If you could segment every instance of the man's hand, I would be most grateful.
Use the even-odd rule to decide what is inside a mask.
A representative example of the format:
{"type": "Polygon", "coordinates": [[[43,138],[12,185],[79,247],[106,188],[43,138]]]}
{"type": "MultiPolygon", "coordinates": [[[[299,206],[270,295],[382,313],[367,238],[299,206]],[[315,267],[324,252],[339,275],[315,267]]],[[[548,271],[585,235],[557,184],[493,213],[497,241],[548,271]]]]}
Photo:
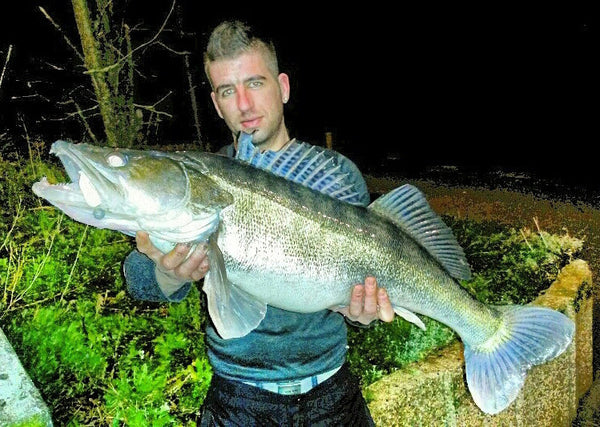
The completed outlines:
{"type": "Polygon", "coordinates": [[[137,249],[154,261],[159,271],[172,280],[183,282],[196,281],[200,280],[205,276],[208,271],[209,267],[208,257],[206,255],[206,245],[198,244],[191,255],[186,259],[187,255],[190,250],[190,246],[183,244],[177,244],[173,250],[165,255],[152,244],[147,233],[139,230],[136,234],[137,249]]]}
{"type": "Polygon", "coordinates": [[[352,291],[350,305],[336,310],[353,321],[368,325],[374,320],[378,319],[385,322],[391,322],[394,318],[395,314],[385,288],[378,288],[376,279],[370,276],[365,278],[365,283],[355,285],[352,291]]]}

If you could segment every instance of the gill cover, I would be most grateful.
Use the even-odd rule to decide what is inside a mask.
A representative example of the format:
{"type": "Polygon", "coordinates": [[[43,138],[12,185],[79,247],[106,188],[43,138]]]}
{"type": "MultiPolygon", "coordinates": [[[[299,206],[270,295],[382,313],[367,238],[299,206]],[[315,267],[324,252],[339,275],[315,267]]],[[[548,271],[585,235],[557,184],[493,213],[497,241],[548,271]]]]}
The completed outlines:
{"type": "Polygon", "coordinates": [[[77,221],[100,228],[108,228],[132,235],[141,230],[149,232],[152,241],[163,251],[169,251],[176,243],[206,241],[219,225],[219,211],[233,201],[231,195],[223,191],[208,177],[195,170],[188,170],[181,154],[102,147],[86,144],[75,144],[65,141],[56,141],[52,146],[51,152],[59,157],[71,181],[66,184],[51,184],[44,178],[33,185],[33,191],[77,221]]]}

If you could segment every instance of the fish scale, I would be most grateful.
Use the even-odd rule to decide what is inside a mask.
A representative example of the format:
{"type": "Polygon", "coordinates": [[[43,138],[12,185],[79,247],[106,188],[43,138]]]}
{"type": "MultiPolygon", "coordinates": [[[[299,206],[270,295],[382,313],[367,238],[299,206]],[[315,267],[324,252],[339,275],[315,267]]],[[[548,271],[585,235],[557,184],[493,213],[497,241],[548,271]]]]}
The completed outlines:
{"type": "Polygon", "coordinates": [[[241,169],[238,175],[225,165],[230,159],[204,156],[198,159],[210,177],[232,195],[235,201],[231,209],[225,209],[221,214],[223,229],[219,231],[219,246],[225,256],[229,278],[245,291],[257,295],[268,304],[291,311],[312,312],[331,307],[348,305],[351,287],[363,281],[367,275],[376,275],[380,286],[386,288],[393,304],[415,311],[443,322],[458,332],[461,337],[472,345],[482,344],[499,326],[499,313],[475,300],[423,249],[399,230],[368,209],[344,204],[344,211],[336,200],[301,187],[291,187],[285,182],[270,174],[259,174],[249,187],[249,174],[257,175],[255,170],[241,169]],[[312,301],[299,301],[297,288],[306,289],[312,301]],[[272,282],[280,285],[274,290],[272,282]]]}

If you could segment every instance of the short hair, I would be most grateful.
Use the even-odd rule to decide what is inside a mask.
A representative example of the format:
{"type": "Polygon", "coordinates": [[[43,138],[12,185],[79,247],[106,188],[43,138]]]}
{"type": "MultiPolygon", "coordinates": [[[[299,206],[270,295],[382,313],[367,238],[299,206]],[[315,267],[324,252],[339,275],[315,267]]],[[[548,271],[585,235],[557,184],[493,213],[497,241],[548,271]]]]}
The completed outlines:
{"type": "Polygon", "coordinates": [[[278,60],[274,44],[271,40],[260,36],[248,25],[240,21],[225,21],[218,25],[212,32],[209,38],[204,56],[204,67],[205,73],[212,87],[212,83],[208,70],[208,66],[211,62],[226,59],[232,59],[244,53],[254,51],[260,51],[263,55],[269,69],[275,78],[279,73],[278,60]]]}

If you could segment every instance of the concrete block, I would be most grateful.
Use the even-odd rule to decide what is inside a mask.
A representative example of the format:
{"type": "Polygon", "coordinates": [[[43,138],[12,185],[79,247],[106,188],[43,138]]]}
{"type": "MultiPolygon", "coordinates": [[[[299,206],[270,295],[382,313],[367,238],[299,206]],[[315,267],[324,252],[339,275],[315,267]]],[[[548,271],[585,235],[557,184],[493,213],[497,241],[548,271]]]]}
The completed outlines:
{"type": "Polygon", "coordinates": [[[404,425],[419,426],[428,426],[440,424],[453,425],[456,390],[463,383],[462,368],[464,361],[462,354],[462,344],[455,342],[434,356],[428,358],[427,363],[419,363],[386,376],[368,387],[366,396],[371,413],[377,425],[386,426],[400,426],[404,425]]]}
{"type": "Polygon", "coordinates": [[[0,328],[0,425],[8,427],[26,426],[39,427],[53,425],[49,411],[39,392],[23,367],[8,340],[0,328]]]}

